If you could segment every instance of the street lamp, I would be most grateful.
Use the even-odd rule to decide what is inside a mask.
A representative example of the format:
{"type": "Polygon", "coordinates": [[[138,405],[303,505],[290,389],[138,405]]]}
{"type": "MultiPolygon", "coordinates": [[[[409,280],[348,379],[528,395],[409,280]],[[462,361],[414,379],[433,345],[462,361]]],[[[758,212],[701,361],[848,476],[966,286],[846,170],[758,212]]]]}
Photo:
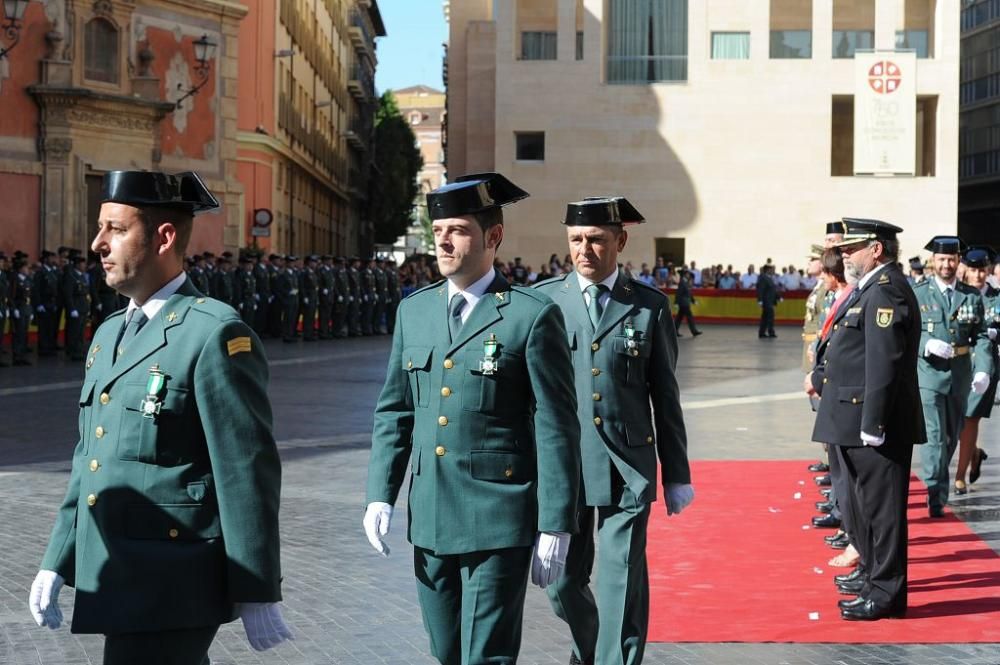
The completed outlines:
{"type": "MultiPolygon", "coordinates": [[[[175,108],[180,108],[185,99],[198,93],[202,87],[207,84],[211,68],[211,64],[217,45],[214,41],[210,40],[207,35],[203,34],[202,37],[193,41],[194,53],[196,62],[195,67],[195,71],[201,81],[192,87],[180,98],[176,101],[175,108]]],[[[178,83],[177,90],[183,90],[183,84],[178,83]]]]}
{"type": "Polygon", "coordinates": [[[9,41],[9,45],[5,47],[0,47],[0,58],[5,57],[8,52],[14,48],[19,40],[21,24],[25,12],[30,0],[3,0],[6,21],[0,27],[9,41]]]}

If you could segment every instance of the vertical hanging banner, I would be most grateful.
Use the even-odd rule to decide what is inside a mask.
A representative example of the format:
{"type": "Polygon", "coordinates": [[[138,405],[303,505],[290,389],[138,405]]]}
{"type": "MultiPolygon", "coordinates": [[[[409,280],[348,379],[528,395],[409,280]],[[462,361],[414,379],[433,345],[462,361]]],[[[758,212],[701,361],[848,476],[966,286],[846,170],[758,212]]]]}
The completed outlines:
{"type": "Polygon", "coordinates": [[[854,141],[854,174],[894,175],[914,175],[916,158],[916,76],[917,60],[915,52],[875,51],[877,52],[855,52],[854,141]]]}

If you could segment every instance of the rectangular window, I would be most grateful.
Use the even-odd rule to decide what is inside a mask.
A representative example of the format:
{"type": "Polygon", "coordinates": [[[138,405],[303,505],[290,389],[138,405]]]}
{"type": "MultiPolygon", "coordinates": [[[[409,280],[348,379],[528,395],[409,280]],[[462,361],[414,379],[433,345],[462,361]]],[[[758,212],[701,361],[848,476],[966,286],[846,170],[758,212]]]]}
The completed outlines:
{"type": "Polygon", "coordinates": [[[576,60],[583,60],[584,50],[584,22],[585,12],[583,4],[583,0],[577,0],[576,7],[575,23],[576,41],[576,53],[575,51],[576,60]]]}
{"type": "Polygon", "coordinates": [[[515,132],[515,159],[519,161],[544,161],[545,153],[545,132],[515,132]]]}
{"type": "Polygon", "coordinates": [[[872,49],[874,45],[875,15],[875,0],[834,0],[833,4],[832,25],[832,58],[837,59],[846,59],[853,58],[857,49],[872,49]]]}
{"type": "Polygon", "coordinates": [[[770,58],[775,59],[808,59],[812,57],[812,0],[770,0],[770,58]]]}
{"type": "Polygon", "coordinates": [[[557,60],[557,32],[526,31],[521,33],[521,60],[557,60]]]}
{"type": "Polygon", "coordinates": [[[711,35],[711,58],[723,60],[729,59],[745,60],[750,58],[750,32],[713,32],[711,35]]]}
{"type": "Polygon", "coordinates": [[[584,50],[584,34],[581,30],[576,33],[576,48],[575,59],[579,61],[579,60],[583,60],[584,50]]]}
{"type": "Polygon", "coordinates": [[[917,58],[929,58],[929,38],[927,30],[900,30],[896,31],[895,40],[896,49],[911,49],[916,51],[917,58]]]}
{"type": "Polygon", "coordinates": [[[688,5],[687,0],[609,0],[607,78],[608,83],[629,84],[641,84],[662,81],[687,81],[687,23],[688,5]]]}
{"type": "Polygon", "coordinates": [[[918,58],[933,58],[933,24],[937,0],[904,0],[903,24],[896,29],[896,49],[913,49],[916,53],[918,58]]]}
{"type": "Polygon", "coordinates": [[[936,175],[936,120],[938,99],[935,95],[926,97],[918,97],[916,111],[916,167],[915,176],[932,177],[936,175]]]}
{"type": "Polygon", "coordinates": [[[853,176],[854,100],[853,95],[838,95],[832,97],[831,150],[831,176],[853,176]]]}

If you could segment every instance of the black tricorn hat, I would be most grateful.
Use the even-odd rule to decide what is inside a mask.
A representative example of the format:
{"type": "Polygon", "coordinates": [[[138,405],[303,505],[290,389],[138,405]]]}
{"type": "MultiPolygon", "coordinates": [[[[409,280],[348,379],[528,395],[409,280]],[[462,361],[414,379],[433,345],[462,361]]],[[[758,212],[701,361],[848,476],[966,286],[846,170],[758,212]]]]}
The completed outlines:
{"type": "Polygon", "coordinates": [[[426,195],[428,213],[432,220],[470,215],[489,209],[502,207],[528,197],[528,193],[517,186],[501,174],[489,172],[459,176],[454,182],[442,186],[426,195]]]}
{"type": "Polygon", "coordinates": [[[957,236],[938,235],[931,239],[925,247],[925,249],[933,253],[940,254],[960,254],[962,251],[962,240],[957,236]]]}
{"type": "Polygon", "coordinates": [[[842,222],[839,221],[835,222],[830,222],[826,224],[826,228],[825,232],[827,235],[832,234],[842,234],[844,231],[842,222]]]}
{"type": "Polygon", "coordinates": [[[993,249],[987,246],[977,245],[966,247],[962,257],[962,263],[970,267],[983,268],[990,267],[996,260],[997,254],[993,249]]]}
{"type": "Polygon", "coordinates": [[[602,197],[587,197],[580,201],[568,204],[565,218],[562,223],[568,226],[628,225],[643,223],[645,219],[628,200],[620,196],[606,196],[602,197]]]}
{"type": "Polygon", "coordinates": [[[923,260],[918,256],[914,256],[916,257],[911,257],[908,261],[911,270],[916,271],[920,271],[922,272],[925,268],[923,260]]]}
{"type": "Polygon", "coordinates": [[[176,208],[185,210],[193,215],[218,209],[220,205],[197,174],[193,172],[184,172],[177,174],[141,171],[110,171],[104,175],[101,202],[114,202],[140,207],[155,207],[176,208]]]}
{"type": "Polygon", "coordinates": [[[846,246],[869,240],[894,240],[897,234],[901,233],[903,229],[890,223],[879,220],[859,218],[845,218],[839,223],[841,227],[839,232],[843,234],[843,240],[835,244],[835,246],[846,246]]]}

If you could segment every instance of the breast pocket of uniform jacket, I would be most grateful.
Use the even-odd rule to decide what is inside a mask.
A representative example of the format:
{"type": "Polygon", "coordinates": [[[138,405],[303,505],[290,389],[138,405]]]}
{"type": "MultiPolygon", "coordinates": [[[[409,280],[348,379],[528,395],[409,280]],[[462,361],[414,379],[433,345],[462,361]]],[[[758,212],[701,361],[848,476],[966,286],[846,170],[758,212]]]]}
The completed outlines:
{"type": "Polygon", "coordinates": [[[402,369],[407,373],[413,402],[418,406],[425,407],[429,405],[430,381],[430,364],[432,356],[432,347],[406,347],[402,355],[402,369]]]}
{"type": "Polygon", "coordinates": [[[621,383],[640,384],[646,381],[646,368],[651,351],[650,342],[643,338],[628,337],[622,335],[613,338],[613,366],[615,379],[621,383]]]}
{"type": "Polygon", "coordinates": [[[189,461],[190,455],[186,446],[192,441],[193,434],[188,425],[193,414],[189,413],[192,402],[187,389],[166,387],[153,396],[148,393],[148,384],[126,383],[123,387],[124,409],[118,437],[118,459],[168,466],[172,466],[189,461]]]}
{"type": "Polygon", "coordinates": [[[82,387],[79,399],[79,429],[83,443],[83,451],[85,455],[88,451],[90,438],[94,435],[90,427],[91,413],[93,406],[93,395],[96,383],[95,381],[86,381],[82,387]]]}
{"type": "Polygon", "coordinates": [[[856,330],[861,328],[863,324],[863,321],[861,317],[861,307],[849,309],[839,324],[839,327],[852,330],[856,330]]]}
{"type": "Polygon", "coordinates": [[[842,403],[847,403],[857,405],[863,404],[864,400],[864,394],[865,390],[864,386],[842,386],[838,388],[838,400],[842,403]]]}
{"type": "Polygon", "coordinates": [[[516,412],[529,402],[526,397],[528,387],[526,379],[527,375],[523,355],[501,348],[491,356],[492,363],[486,362],[487,356],[483,346],[476,347],[471,345],[462,356],[465,366],[465,376],[462,388],[462,401],[463,409],[471,411],[496,412],[516,412]]]}

